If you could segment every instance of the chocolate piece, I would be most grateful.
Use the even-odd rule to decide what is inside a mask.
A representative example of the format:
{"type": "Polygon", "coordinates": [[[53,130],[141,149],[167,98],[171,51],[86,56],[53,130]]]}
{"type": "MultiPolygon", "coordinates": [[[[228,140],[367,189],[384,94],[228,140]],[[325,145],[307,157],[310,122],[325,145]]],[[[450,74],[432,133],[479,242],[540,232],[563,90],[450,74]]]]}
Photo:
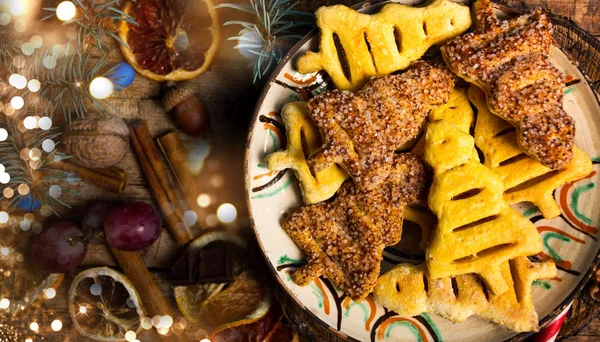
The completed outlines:
{"type": "Polygon", "coordinates": [[[229,283],[233,282],[232,256],[229,250],[222,248],[216,248],[204,249],[200,251],[199,274],[197,280],[197,284],[207,284],[212,283],[214,284],[229,283]]]}
{"type": "Polygon", "coordinates": [[[198,276],[198,254],[186,251],[180,258],[176,261],[171,270],[170,277],[170,282],[172,286],[187,286],[196,284],[196,280],[198,276]]]}

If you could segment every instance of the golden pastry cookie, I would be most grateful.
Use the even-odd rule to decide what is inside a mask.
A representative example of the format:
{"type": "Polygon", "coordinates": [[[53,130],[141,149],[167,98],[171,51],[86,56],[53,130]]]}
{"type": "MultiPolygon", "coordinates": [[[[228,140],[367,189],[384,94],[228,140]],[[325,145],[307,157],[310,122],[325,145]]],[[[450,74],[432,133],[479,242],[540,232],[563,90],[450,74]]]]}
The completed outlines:
{"type": "Polygon", "coordinates": [[[447,101],[454,86],[454,76],[444,67],[425,62],[417,62],[401,74],[373,78],[357,93],[336,90],[328,91],[317,96],[308,103],[309,111],[323,135],[324,147],[308,159],[309,166],[315,173],[324,170],[335,164],[342,166],[350,175],[358,187],[366,190],[375,188],[385,180],[390,171],[392,157],[396,148],[417,135],[429,111],[447,101]]]}
{"type": "Polygon", "coordinates": [[[386,181],[374,190],[360,190],[350,181],[342,186],[333,200],[299,208],[288,218],[283,221],[282,227],[307,256],[307,264],[297,270],[293,275],[293,280],[300,285],[306,285],[316,277],[325,276],[355,300],[362,300],[372,291],[379,275],[383,249],[386,245],[396,244],[401,237],[404,208],[415,201],[425,186],[424,167],[421,161],[413,155],[406,153],[393,156],[392,171],[386,181]]]}
{"type": "Polygon", "coordinates": [[[317,24],[320,29],[320,52],[308,52],[297,61],[298,72],[309,73],[324,70],[330,75],[337,89],[355,91],[362,87],[371,76],[384,75],[407,68],[411,62],[420,59],[431,46],[443,43],[468,29],[471,25],[471,15],[468,7],[448,0],[437,0],[425,7],[413,7],[400,4],[386,4],[378,14],[367,15],[342,5],[319,8],[316,13],[317,24]]]}
{"type": "Polygon", "coordinates": [[[575,121],[563,110],[563,89],[565,85],[564,75],[549,61],[549,55],[552,44],[552,25],[547,15],[540,10],[504,21],[497,19],[490,0],[478,0],[474,5],[476,20],[474,31],[462,35],[442,47],[442,54],[446,63],[452,71],[469,82],[477,85],[487,93],[488,106],[493,113],[510,122],[516,129],[517,142],[523,151],[551,169],[562,169],[572,160],[575,134],[575,121]]]}
{"type": "Polygon", "coordinates": [[[555,277],[557,273],[554,263],[549,260],[541,262],[530,262],[527,257],[518,257],[500,265],[501,272],[503,279],[508,285],[508,290],[499,295],[489,294],[478,277],[472,274],[465,274],[451,278],[433,279],[428,276],[425,265],[399,264],[380,277],[374,290],[374,299],[383,306],[397,313],[401,316],[414,316],[426,312],[434,313],[454,322],[462,322],[472,315],[476,315],[485,320],[496,323],[508,329],[518,332],[539,331],[538,317],[532,302],[532,284],[535,280],[555,277]]]}
{"type": "MultiPolygon", "coordinates": [[[[475,114],[470,104],[467,94],[467,88],[453,88],[449,101],[429,112],[428,121],[431,122],[442,120],[452,123],[462,132],[469,133],[475,122],[475,114]]],[[[411,150],[412,153],[418,156],[423,156],[425,144],[425,134],[423,134],[411,150]]],[[[479,160],[477,154],[475,154],[477,160],[479,160]]]]}
{"type": "Polygon", "coordinates": [[[474,139],[469,134],[462,132],[453,124],[441,120],[429,124],[426,134],[426,142],[424,160],[434,169],[434,179],[430,191],[428,202],[432,211],[438,218],[438,225],[433,234],[432,241],[426,252],[426,261],[430,276],[434,279],[470,273],[477,273],[493,293],[500,294],[508,289],[508,285],[503,279],[500,267],[502,263],[518,256],[534,255],[542,250],[542,243],[535,226],[531,222],[509,206],[503,198],[503,183],[498,175],[474,159],[474,139]]]}
{"type": "Polygon", "coordinates": [[[287,141],[287,146],[285,150],[272,153],[266,157],[266,163],[268,168],[273,171],[279,171],[287,169],[292,169],[299,181],[303,199],[305,204],[313,204],[326,200],[333,196],[348,176],[342,168],[334,164],[318,172],[313,176],[308,167],[306,158],[323,146],[319,131],[308,111],[306,102],[299,101],[286,104],[281,111],[281,116],[286,129],[287,141]]]}
{"type": "Polygon", "coordinates": [[[517,144],[516,131],[511,124],[490,112],[486,104],[486,95],[481,89],[472,85],[468,92],[469,99],[476,107],[478,111],[477,121],[475,129],[475,142],[485,156],[485,165],[499,175],[504,184],[504,199],[510,204],[521,202],[530,202],[537,206],[546,219],[551,219],[560,215],[561,211],[553,196],[554,189],[566,183],[578,180],[590,174],[593,166],[590,157],[575,145],[573,149],[573,159],[562,170],[554,171],[536,160],[526,155],[517,144]]]}

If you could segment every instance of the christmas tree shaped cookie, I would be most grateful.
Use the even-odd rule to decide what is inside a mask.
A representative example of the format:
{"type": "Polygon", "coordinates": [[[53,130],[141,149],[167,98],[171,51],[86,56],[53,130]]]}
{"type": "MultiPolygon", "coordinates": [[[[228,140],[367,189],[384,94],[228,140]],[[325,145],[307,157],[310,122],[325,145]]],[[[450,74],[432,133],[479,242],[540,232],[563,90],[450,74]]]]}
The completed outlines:
{"type": "Polygon", "coordinates": [[[437,314],[454,322],[462,322],[472,315],[476,315],[488,321],[496,323],[510,330],[521,332],[539,330],[538,317],[532,302],[532,284],[535,280],[555,277],[557,271],[553,262],[549,260],[541,262],[530,262],[527,257],[519,257],[499,265],[503,279],[508,285],[508,290],[499,295],[489,294],[479,279],[474,274],[468,274],[438,279],[433,279],[428,276],[425,265],[399,264],[378,279],[374,292],[374,297],[377,302],[402,316],[415,316],[427,311],[437,314]]]}
{"type": "Polygon", "coordinates": [[[438,218],[438,226],[433,235],[431,243],[426,253],[426,261],[430,276],[434,279],[455,276],[468,273],[477,273],[485,282],[487,287],[495,294],[501,294],[509,288],[502,275],[500,264],[516,257],[536,254],[542,250],[542,244],[538,232],[532,223],[510,207],[503,197],[503,183],[499,176],[474,159],[474,140],[469,134],[462,132],[453,124],[442,120],[429,124],[426,134],[426,142],[424,159],[434,169],[434,180],[430,190],[428,202],[431,209],[438,218]]]}
{"type": "Polygon", "coordinates": [[[330,75],[338,90],[357,90],[364,85],[371,76],[384,75],[407,68],[412,62],[422,57],[431,46],[445,42],[468,29],[471,25],[471,17],[469,8],[449,0],[437,0],[424,7],[413,7],[400,4],[387,4],[379,13],[371,15],[360,13],[353,9],[340,5],[319,8],[315,14],[320,31],[320,52],[308,52],[297,61],[298,72],[309,73],[324,70],[330,75]]]}
{"type": "Polygon", "coordinates": [[[504,198],[510,204],[521,202],[531,202],[538,207],[545,218],[550,219],[560,215],[561,211],[553,196],[554,189],[566,183],[580,179],[592,173],[592,163],[590,157],[575,145],[573,149],[573,159],[563,169],[554,171],[524,153],[517,143],[516,130],[510,123],[491,113],[487,106],[485,93],[476,86],[470,86],[468,93],[469,99],[477,108],[478,114],[475,132],[475,142],[485,156],[485,165],[500,176],[504,184],[504,198]]]}
{"type": "Polygon", "coordinates": [[[287,148],[282,151],[275,152],[267,156],[266,161],[267,167],[273,171],[280,171],[289,168],[293,170],[300,183],[301,192],[305,203],[310,204],[321,202],[333,196],[348,176],[342,168],[335,164],[313,174],[309,170],[307,163],[308,156],[317,151],[323,144],[318,130],[309,113],[305,102],[299,101],[286,104],[282,109],[281,116],[286,128],[287,140],[287,148]]]}

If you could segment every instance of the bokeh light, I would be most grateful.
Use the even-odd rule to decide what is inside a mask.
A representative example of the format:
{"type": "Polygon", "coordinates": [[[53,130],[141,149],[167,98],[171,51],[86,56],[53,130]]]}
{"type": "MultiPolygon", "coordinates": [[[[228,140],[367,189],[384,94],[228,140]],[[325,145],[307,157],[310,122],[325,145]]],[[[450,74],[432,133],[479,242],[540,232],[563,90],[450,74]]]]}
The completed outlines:
{"type": "Polygon", "coordinates": [[[41,117],[38,123],[40,129],[45,130],[49,130],[52,126],[52,119],[49,117],[41,117]]]}
{"type": "Polygon", "coordinates": [[[33,46],[33,47],[37,49],[42,47],[43,43],[43,39],[42,37],[38,35],[35,35],[31,37],[29,41],[33,46]]]}
{"type": "MultiPolygon", "coordinates": [[[[57,198],[61,196],[62,194],[62,188],[58,185],[51,185],[49,189],[49,195],[55,198],[57,198]]],[[[101,285],[95,284],[93,285],[97,285],[98,287],[101,285]]]]}
{"type": "Polygon", "coordinates": [[[14,16],[20,16],[24,14],[25,10],[25,5],[26,1],[20,0],[10,0],[9,3],[9,12],[14,16]]]}
{"type": "Polygon", "coordinates": [[[112,93],[114,89],[113,83],[108,78],[104,77],[95,77],[91,82],[89,86],[89,91],[92,96],[97,99],[107,99],[112,93]]]}
{"type": "Polygon", "coordinates": [[[61,321],[57,319],[57,320],[52,321],[51,326],[52,330],[56,332],[60,331],[61,330],[63,325],[61,321]]]}
{"type": "Polygon", "coordinates": [[[27,43],[23,43],[21,47],[21,50],[24,55],[28,56],[32,55],[35,51],[34,45],[29,42],[25,42],[27,43]]]}
{"type": "Polygon", "coordinates": [[[37,332],[39,329],[39,324],[36,322],[32,322],[29,327],[32,331],[37,332]]]}
{"type": "Polygon", "coordinates": [[[76,16],[77,10],[75,5],[70,1],[63,1],[57,6],[56,11],[56,15],[59,20],[63,21],[67,21],[71,20],[76,16]]]}
{"type": "Polygon", "coordinates": [[[0,211],[0,223],[4,223],[8,222],[9,218],[9,217],[8,213],[4,211],[0,211]]]}
{"type": "Polygon", "coordinates": [[[135,340],[137,336],[137,334],[133,331],[127,331],[125,334],[125,340],[131,342],[135,340]]]}
{"type": "Polygon", "coordinates": [[[2,298],[0,301],[0,309],[7,309],[10,305],[10,300],[6,298],[2,298]]]}
{"type": "Polygon", "coordinates": [[[0,142],[5,141],[8,137],[8,131],[6,129],[2,128],[0,128],[0,142]]]}
{"type": "Polygon", "coordinates": [[[26,129],[32,129],[36,128],[37,124],[37,120],[32,116],[28,116],[24,119],[23,124],[26,129]]]}
{"type": "Polygon", "coordinates": [[[14,96],[11,100],[11,106],[15,109],[17,110],[23,108],[24,104],[24,101],[22,97],[18,96],[14,96]]]}
{"type": "Polygon", "coordinates": [[[18,89],[24,89],[27,85],[27,79],[23,75],[17,74],[13,74],[8,78],[9,84],[18,89]]]}
{"type": "Polygon", "coordinates": [[[10,14],[6,13],[0,13],[0,25],[5,26],[11,23],[11,18],[10,14]]]}
{"type": "Polygon", "coordinates": [[[43,63],[44,67],[48,69],[52,69],[56,67],[57,63],[57,59],[55,56],[51,55],[47,56],[46,55],[43,59],[43,63]]]}
{"type": "Polygon", "coordinates": [[[28,82],[28,89],[32,92],[37,92],[40,90],[41,86],[41,85],[40,81],[36,79],[33,79],[28,82]]]}
{"type": "Polygon", "coordinates": [[[211,200],[210,195],[206,194],[200,194],[197,198],[197,204],[202,208],[206,208],[211,204],[211,200]]]}
{"type": "Polygon", "coordinates": [[[53,299],[56,295],[56,290],[53,288],[49,288],[44,291],[44,297],[47,299],[53,299]]]}
{"type": "Polygon", "coordinates": [[[217,210],[217,216],[220,221],[224,223],[229,223],[234,222],[237,216],[237,212],[236,207],[229,203],[222,203],[217,210]]]}

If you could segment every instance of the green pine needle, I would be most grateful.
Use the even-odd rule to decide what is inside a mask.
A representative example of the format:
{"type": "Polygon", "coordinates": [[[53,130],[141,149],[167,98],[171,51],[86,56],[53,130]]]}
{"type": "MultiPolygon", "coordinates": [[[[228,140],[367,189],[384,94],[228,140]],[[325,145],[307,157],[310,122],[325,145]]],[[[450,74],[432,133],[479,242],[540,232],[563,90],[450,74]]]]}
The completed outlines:
{"type": "Polygon", "coordinates": [[[241,25],[242,29],[237,36],[232,37],[228,39],[238,41],[236,48],[253,59],[251,64],[254,74],[254,83],[266,76],[281,60],[293,44],[301,39],[302,35],[297,34],[296,29],[303,27],[311,28],[315,25],[311,22],[297,21],[290,20],[291,16],[314,16],[307,13],[292,10],[299,3],[288,0],[249,0],[249,5],[224,3],[214,8],[230,8],[251,14],[256,17],[256,23],[240,21],[228,21],[223,25],[241,25]]]}

